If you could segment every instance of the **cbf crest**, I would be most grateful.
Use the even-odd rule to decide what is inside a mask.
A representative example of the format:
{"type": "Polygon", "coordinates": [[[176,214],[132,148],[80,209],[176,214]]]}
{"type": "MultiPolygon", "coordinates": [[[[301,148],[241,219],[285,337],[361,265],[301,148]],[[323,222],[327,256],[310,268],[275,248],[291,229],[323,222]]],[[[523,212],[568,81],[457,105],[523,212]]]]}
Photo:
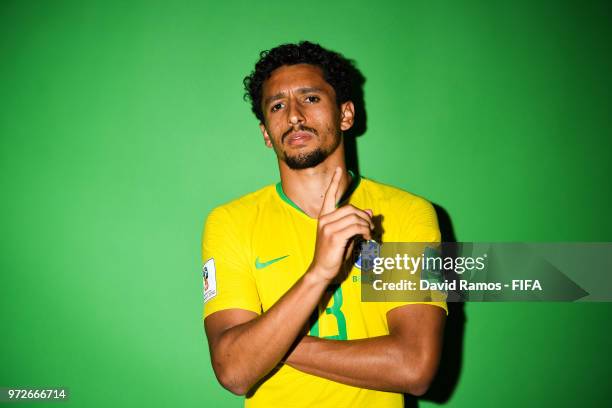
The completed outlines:
{"type": "Polygon", "coordinates": [[[380,244],[373,240],[367,240],[369,241],[362,240],[356,245],[355,245],[353,254],[355,261],[354,266],[360,270],[366,271],[370,271],[373,267],[374,259],[380,257],[380,244]]]}

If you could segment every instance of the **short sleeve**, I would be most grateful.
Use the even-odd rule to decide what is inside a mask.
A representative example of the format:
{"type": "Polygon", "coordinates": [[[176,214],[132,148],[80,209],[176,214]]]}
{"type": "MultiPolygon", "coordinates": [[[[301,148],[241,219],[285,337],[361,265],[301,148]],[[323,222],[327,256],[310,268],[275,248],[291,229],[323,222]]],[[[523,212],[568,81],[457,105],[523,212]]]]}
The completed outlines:
{"type": "Polygon", "coordinates": [[[246,234],[241,233],[240,227],[230,215],[224,208],[217,208],[211,212],[206,221],[203,234],[202,243],[204,309],[203,316],[205,318],[215,312],[227,309],[242,309],[261,314],[261,305],[253,273],[248,263],[248,257],[249,249],[246,243],[246,234]]]}
{"type": "MultiPolygon", "coordinates": [[[[426,200],[415,195],[413,199],[407,206],[401,220],[401,228],[400,237],[401,242],[441,243],[441,235],[435,210],[432,204],[426,200]]],[[[425,302],[381,302],[380,306],[385,314],[390,310],[394,308],[411,304],[427,304],[439,307],[445,310],[448,316],[448,308],[446,302],[442,300],[446,298],[440,293],[432,293],[431,298],[437,301],[425,302]]]]}

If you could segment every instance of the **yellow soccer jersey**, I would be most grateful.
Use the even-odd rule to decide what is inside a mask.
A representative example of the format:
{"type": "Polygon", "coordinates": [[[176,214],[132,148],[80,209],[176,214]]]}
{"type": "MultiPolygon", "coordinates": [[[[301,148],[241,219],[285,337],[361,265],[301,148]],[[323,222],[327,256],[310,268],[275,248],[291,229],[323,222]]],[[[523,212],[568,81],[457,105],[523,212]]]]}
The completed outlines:
{"type": "MultiPolygon", "coordinates": [[[[264,188],[213,210],[207,219],[203,239],[205,317],[220,310],[236,308],[248,310],[261,314],[270,308],[303,274],[311,263],[315,247],[317,220],[309,217],[285,196],[280,183],[264,188]]],[[[283,366],[262,384],[245,402],[245,407],[403,407],[403,394],[363,389],[342,384],[301,372],[287,365],[283,366]]],[[[424,199],[401,190],[363,178],[355,178],[346,195],[348,203],[362,209],[372,209],[374,216],[382,215],[382,242],[440,242],[440,234],[435,213],[431,204],[424,199]]],[[[361,302],[360,271],[354,266],[349,277],[340,284],[330,288],[332,295],[327,305],[319,305],[318,317],[308,334],[324,338],[351,340],[390,334],[385,314],[393,308],[408,303],[372,302],[361,302]]],[[[446,303],[430,303],[446,309],[446,303]]]]}

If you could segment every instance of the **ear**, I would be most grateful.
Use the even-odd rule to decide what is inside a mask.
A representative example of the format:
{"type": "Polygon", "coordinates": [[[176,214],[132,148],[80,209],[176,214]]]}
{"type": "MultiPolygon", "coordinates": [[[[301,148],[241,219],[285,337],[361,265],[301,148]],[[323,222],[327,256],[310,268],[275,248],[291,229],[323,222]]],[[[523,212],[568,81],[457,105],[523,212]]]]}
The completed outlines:
{"type": "Polygon", "coordinates": [[[260,122],[259,126],[263,136],[265,144],[267,147],[272,148],[272,143],[267,130],[264,124],[260,122]]]}
{"type": "Polygon", "coordinates": [[[346,131],[352,127],[354,123],[354,116],[355,112],[354,105],[352,101],[348,101],[340,105],[341,121],[340,126],[342,131],[346,131]]]}

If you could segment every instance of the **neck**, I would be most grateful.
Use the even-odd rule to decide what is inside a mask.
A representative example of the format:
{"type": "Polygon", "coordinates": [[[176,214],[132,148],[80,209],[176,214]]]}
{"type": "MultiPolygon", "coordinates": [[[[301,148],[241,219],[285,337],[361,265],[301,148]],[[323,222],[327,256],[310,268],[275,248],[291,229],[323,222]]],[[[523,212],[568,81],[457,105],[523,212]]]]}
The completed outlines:
{"type": "Polygon", "coordinates": [[[312,218],[318,218],[325,194],[330,183],[336,167],[341,167],[343,174],[340,183],[339,198],[345,193],[350,183],[350,176],[347,171],[344,155],[344,145],[341,143],[336,150],[321,163],[315,167],[299,170],[294,170],[288,167],[285,162],[279,160],[279,167],[283,191],[288,198],[292,201],[309,216],[312,218]]]}

